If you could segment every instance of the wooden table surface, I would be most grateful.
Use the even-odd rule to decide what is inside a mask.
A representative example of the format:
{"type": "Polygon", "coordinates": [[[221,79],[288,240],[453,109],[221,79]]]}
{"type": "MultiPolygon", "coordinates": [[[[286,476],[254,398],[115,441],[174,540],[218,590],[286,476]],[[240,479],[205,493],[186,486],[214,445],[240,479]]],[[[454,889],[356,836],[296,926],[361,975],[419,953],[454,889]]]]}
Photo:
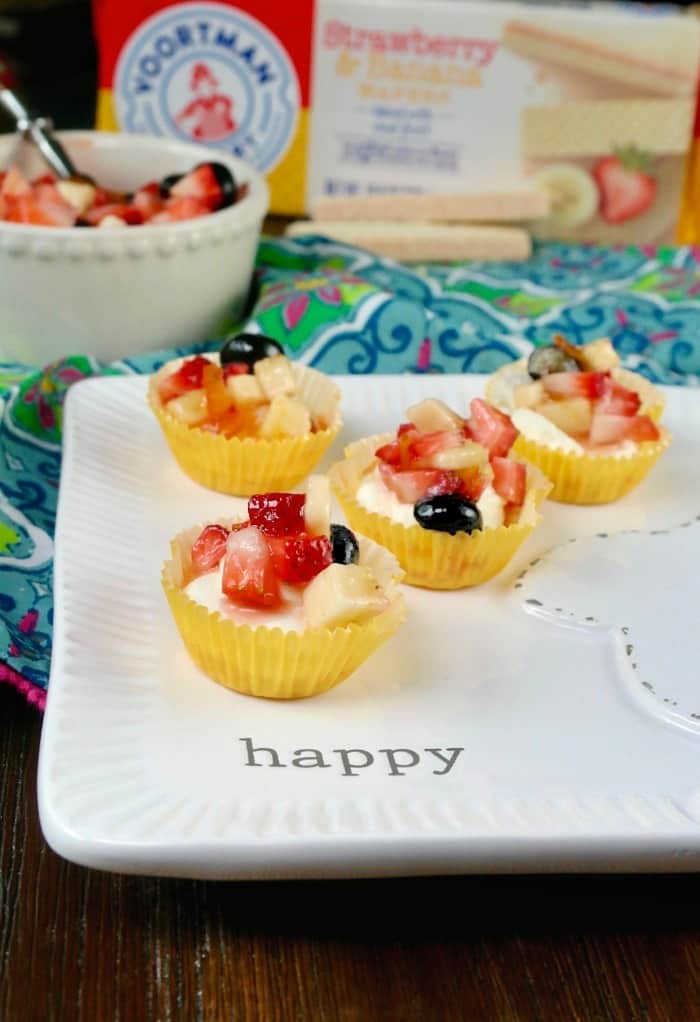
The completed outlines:
{"type": "Polygon", "coordinates": [[[426,1022],[463,1019],[472,1022],[692,1022],[700,1018],[700,880],[697,876],[440,878],[304,883],[218,883],[125,877],[86,870],[61,860],[45,845],[38,827],[35,782],[41,719],[11,688],[0,684],[0,1022],[109,1022],[224,1020],[264,1022],[426,1022]]]}

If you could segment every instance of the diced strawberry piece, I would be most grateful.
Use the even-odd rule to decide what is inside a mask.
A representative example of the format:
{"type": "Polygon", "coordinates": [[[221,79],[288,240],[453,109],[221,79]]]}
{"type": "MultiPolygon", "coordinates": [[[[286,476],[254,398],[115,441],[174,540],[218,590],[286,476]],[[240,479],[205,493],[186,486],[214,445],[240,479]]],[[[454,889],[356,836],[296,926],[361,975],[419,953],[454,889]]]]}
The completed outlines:
{"type": "Polygon", "coordinates": [[[471,413],[465,431],[470,438],[487,449],[492,456],[505,457],[518,435],[518,431],[508,416],[479,398],[471,400],[470,409],[471,413]]]}
{"type": "Polygon", "coordinates": [[[292,584],[303,584],[308,582],[332,563],[332,550],[329,538],[325,536],[313,536],[301,535],[293,538],[285,537],[268,537],[267,541],[271,551],[275,573],[280,580],[292,584]]]}
{"type": "MultiPolygon", "coordinates": [[[[178,198],[195,198],[204,204],[209,211],[214,211],[224,206],[226,198],[222,186],[222,182],[217,175],[215,166],[210,163],[203,163],[181,177],[171,188],[171,194],[178,198]]],[[[221,174],[230,176],[226,168],[219,164],[221,174]]]]}
{"type": "Polygon", "coordinates": [[[223,366],[223,377],[226,379],[231,376],[248,374],[252,371],[250,367],[247,363],[237,362],[231,362],[223,366]]]}
{"type": "Polygon", "coordinates": [[[216,568],[224,555],[229,532],[225,527],[217,524],[212,524],[205,527],[193,544],[191,552],[192,565],[195,571],[200,574],[210,571],[216,568]]]}
{"type": "Polygon", "coordinates": [[[610,414],[596,411],[593,417],[589,434],[589,442],[594,445],[603,445],[619,443],[626,438],[632,421],[629,416],[617,414],[610,414]]]}
{"type": "Polygon", "coordinates": [[[45,174],[38,176],[32,180],[32,186],[35,187],[41,185],[50,184],[54,185],[57,180],[56,176],[49,172],[45,173],[45,174]]]}
{"type": "Polygon", "coordinates": [[[629,420],[629,424],[627,434],[627,438],[637,443],[656,441],[660,438],[660,432],[657,426],[649,416],[643,415],[638,415],[629,420]]]}
{"type": "Polygon", "coordinates": [[[268,536],[296,536],[304,530],[304,512],[306,499],[304,494],[280,493],[275,492],[250,496],[248,503],[248,509],[250,522],[268,536]]]}
{"type": "Polygon", "coordinates": [[[379,466],[380,475],[385,486],[395,494],[402,503],[413,504],[420,500],[430,496],[461,492],[463,484],[462,478],[455,472],[435,469],[397,470],[382,462],[379,466]]]}
{"type": "Polygon", "coordinates": [[[180,368],[163,379],[158,386],[158,392],[161,402],[164,403],[191,390],[200,389],[203,385],[203,377],[205,368],[211,364],[208,359],[201,356],[196,356],[185,361],[180,368]]]}
{"type": "Polygon", "coordinates": [[[493,488],[506,504],[517,506],[521,506],[525,498],[527,474],[525,465],[506,457],[493,456],[490,462],[494,474],[493,481],[493,488]]]}
{"type": "Polygon", "coordinates": [[[604,391],[605,380],[609,378],[609,372],[581,372],[573,371],[547,374],[541,378],[541,382],[548,394],[555,397],[584,397],[590,400],[596,400],[601,397],[604,391]]]}
{"type": "Polygon", "coordinates": [[[108,205],[113,201],[111,193],[105,189],[98,187],[96,190],[95,195],[93,199],[92,208],[108,205]]]}
{"type": "Polygon", "coordinates": [[[92,206],[84,212],[82,219],[92,226],[97,226],[102,219],[114,211],[115,205],[110,203],[98,204],[94,201],[92,206]]]}
{"type": "Polygon", "coordinates": [[[259,608],[275,608],[281,605],[281,597],[278,580],[275,574],[272,556],[264,536],[257,527],[249,527],[232,532],[227,539],[222,572],[222,592],[231,600],[242,605],[259,608]]]}
{"type": "MultiPolygon", "coordinates": [[[[73,226],[76,220],[76,211],[59,197],[58,202],[47,196],[41,198],[32,193],[7,198],[7,206],[6,219],[10,222],[34,225],[34,226],[69,227],[73,226]]],[[[43,186],[44,188],[53,186],[43,186]]]]}
{"type": "Polygon", "coordinates": [[[147,221],[162,211],[164,207],[164,202],[160,194],[158,183],[151,183],[142,187],[134,194],[131,204],[134,209],[138,210],[142,217],[143,221],[147,221]]]}
{"type": "Polygon", "coordinates": [[[417,429],[410,424],[400,426],[395,440],[378,448],[374,455],[381,460],[396,467],[409,468],[414,460],[411,451],[411,444],[413,439],[419,435],[417,429]]]}
{"type": "Polygon", "coordinates": [[[186,196],[186,197],[170,199],[166,201],[164,209],[153,217],[150,222],[156,224],[180,222],[208,215],[211,211],[208,206],[197,198],[186,196]]]}
{"type": "Polygon", "coordinates": [[[638,443],[658,440],[660,435],[659,430],[651,419],[645,415],[639,415],[631,417],[627,415],[611,414],[596,411],[593,417],[589,438],[592,445],[601,445],[619,443],[627,439],[638,443]]]}
{"type": "Polygon", "coordinates": [[[609,414],[628,416],[635,416],[641,405],[641,399],[636,392],[628,389],[621,385],[611,377],[606,377],[603,384],[603,392],[596,405],[596,412],[602,412],[609,414]]]}
{"type": "Polygon", "coordinates": [[[31,191],[31,187],[29,182],[17,167],[13,166],[4,174],[0,193],[5,197],[19,197],[25,195],[29,195],[31,191]]]}
{"type": "Polygon", "coordinates": [[[77,219],[77,211],[60,193],[53,183],[43,183],[34,186],[33,194],[48,218],[57,226],[72,226],[77,219]]]}
{"type": "Polygon", "coordinates": [[[408,438],[408,452],[411,464],[417,467],[431,467],[432,459],[438,454],[446,450],[460,446],[463,441],[462,433],[454,430],[441,430],[428,433],[415,432],[415,433],[406,432],[403,437],[408,438]]]}
{"type": "Polygon", "coordinates": [[[397,441],[393,441],[378,448],[375,452],[375,456],[383,462],[389,465],[397,467],[401,465],[401,447],[397,441]]]}
{"type": "Polygon", "coordinates": [[[181,365],[178,371],[179,378],[185,385],[185,389],[197,389],[203,386],[204,371],[212,363],[203,356],[199,355],[188,359],[181,365]]]}
{"type": "Polygon", "coordinates": [[[487,478],[478,467],[474,467],[468,469],[460,470],[457,474],[460,481],[459,488],[456,492],[470,500],[475,502],[479,500],[485,489],[487,484],[487,478]]]}

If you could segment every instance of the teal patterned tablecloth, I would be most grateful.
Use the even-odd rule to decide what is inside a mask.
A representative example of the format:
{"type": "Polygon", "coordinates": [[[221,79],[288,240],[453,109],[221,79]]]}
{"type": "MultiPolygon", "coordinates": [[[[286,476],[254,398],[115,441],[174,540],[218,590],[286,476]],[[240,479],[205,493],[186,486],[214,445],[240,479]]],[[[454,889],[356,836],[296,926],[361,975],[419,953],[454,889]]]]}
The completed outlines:
{"type": "MultiPolygon", "coordinates": [[[[255,302],[244,328],[263,332],[281,341],[289,355],[328,373],[488,373],[562,333],[576,344],[607,335],[612,340],[625,365],[660,383],[697,385],[700,379],[700,255],[695,248],[604,248],[553,244],[541,245],[527,263],[429,265],[409,269],[352,248],[316,237],[297,241],[263,240],[258,255],[255,302]]],[[[24,366],[0,364],[0,680],[13,684],[42,709],[49,676],[52,628],[52,542],[60,471],[62,406],[67,389],[80,379],[99,373],[148,373],[184,349],[143,355],[104,367],[79,354],[38,370],[24,366]]],[[[204,344],[186,350],[191,353],[212,346],[204,344]]]]}

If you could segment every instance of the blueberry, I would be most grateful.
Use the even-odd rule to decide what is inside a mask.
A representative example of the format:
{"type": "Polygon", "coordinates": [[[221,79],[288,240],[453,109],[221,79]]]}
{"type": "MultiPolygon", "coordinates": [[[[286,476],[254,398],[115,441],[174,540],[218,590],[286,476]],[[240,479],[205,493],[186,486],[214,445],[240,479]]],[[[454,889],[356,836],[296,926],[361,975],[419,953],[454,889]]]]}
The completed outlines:
{"type": "Polygon", "coordinates": [[[476,504],[456,494],[443,494],[418,501],[414,506],[414,518],[421,527],[430,530],[449,533],[454,536],[457,532],[471,533],[477,530],[481,530],[483,526],[481,514],[476,504]]]}
{"type": "Polygon", "coordinates": [[[222,366],[232,363],[244,363],[251,367],[258,361],[265,358],[283,354],[283,349],[278,342],[264,335],[242,333],[236,335],[232,335],[225,340],[220,350],[220,360],[222,366]]]}
{"type": "Polygon", "coordinates": [[[340,524],[331,524],[330,535],[332,550],[332,559],[334,563],[344,564],[357,564],[359,560],[359,547],[358,542],[353,532],[345,526],[340,524]]]}
{"type": "Polygon", "coordinates": [[[217,208],[224,208],[233,204],[236,200],[238,191],[238,187],[235,179],[232,173],[224,164],[210,160],[207,164],[200,164],[197,166],[209,166],[214,174],[215,177],[221,191],[222,198],[217,208]]]}
{"type": "Polygon", "coordinates": [[[169,198],[172,187],[180,180],[183,175],[181,174],[171,174],[162,179],[159,185],[160,194],[162,198],[169,198]]]}
{"type": "Polygon", "coordinates": [[[554,345],[549,345],[534,349],[528,358],[527,370],[532,379],[536,380],[551,373],[579,371],[580,367],[573,358],[554,345]]]}

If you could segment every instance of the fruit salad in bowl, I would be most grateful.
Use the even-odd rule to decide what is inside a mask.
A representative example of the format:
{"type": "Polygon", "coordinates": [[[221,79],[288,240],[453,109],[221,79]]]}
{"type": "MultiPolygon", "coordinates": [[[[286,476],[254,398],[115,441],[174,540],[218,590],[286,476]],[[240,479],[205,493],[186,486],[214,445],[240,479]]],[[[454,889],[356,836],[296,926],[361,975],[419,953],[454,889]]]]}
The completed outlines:
{"type": "Polygon", "coordinates": [[[207,488],[243,497],[269,489],[291,489],[313,470],[341,428],[340,392],[330,379],[317,371],[288,361],[277,341],[259,334],[237,334],[225,339],[220,351],[168,362],[150,380],[148,397],[176,461],[190,478],[207,488]]]}
{"type": "Polygon", "coordinates": [[[555,344],[536,348],[528,358],[505,366],[490,378],[486,390],[487,399],[509,415],[520,433],[514,449],[542,470],[553,483],[551,499],[572,504],[601,504],[618,500],[641,482],[670,443],[670,435],[660,423],[664,405],[663,394],[645,378],[623,368],[609,339],[600,339],[578,347],[557,336],[555,344]]]}
{"type": "Polygon", "coordinates": [[[247,194],[247,185],[238,184],[230,168],[219,162],[210,160],[198,164],[185,173],[167,175],[160,180],[151,180],[141,184],[133,192],[104,188],[88,177],[60,180],[51,173],[43,173],[30,181],[15,164],[0,173],[0,221],[34,226],[65,228],[74,226],[108,228],[177,223],[208,215],[231,206],[247,194]]]}
{"type": "Polygon", "coordinates": [[[184,643],[194,662],[214,681],[245,694],[278,699],[303,698],[323,692],[346,678],[398,629],[405,617],[405,605],[398,588],[403,573],[393,555],[342,525],[331,523],[331,490],[325,476],[311,476],[305,493],[272,492],[253,495],[248,501],[247,516],[243,521],[219,520],[185,530],[171,542],[171,558],[163,565],[162,585],[184,643]]]}
{"type": "Polygon", "coordinates": [[[330,468],[331,483],[351,527],[386,547],[398,558],[409,584],[436,589],[456,589],[483,583],[501,571],[541,519],[537,509],[548,493],[549,483],[539,470],[511,453],[518,433],[509,417],[479,398],[471,401],[469,417],[463,417],[438,399],[429,398],[408,409],[405,420],[394,434],[375,435],[347,446],[344,459],[330,468]]]}
{"type": "Polygon", "coordinates": [[[0,135],[0,304],[3,309],[0,360],[43,365],[79,351],[107,362],[154,349],[188,346],[218,335],[241,316],[249,296],[261,226],[269,205],[265,178],[242,160],[192,143],[148,136],[101,132],[60,132],[57,136],[83,177],[61,183],[49,176],[37,149],[18,135],[0,135]]]}

